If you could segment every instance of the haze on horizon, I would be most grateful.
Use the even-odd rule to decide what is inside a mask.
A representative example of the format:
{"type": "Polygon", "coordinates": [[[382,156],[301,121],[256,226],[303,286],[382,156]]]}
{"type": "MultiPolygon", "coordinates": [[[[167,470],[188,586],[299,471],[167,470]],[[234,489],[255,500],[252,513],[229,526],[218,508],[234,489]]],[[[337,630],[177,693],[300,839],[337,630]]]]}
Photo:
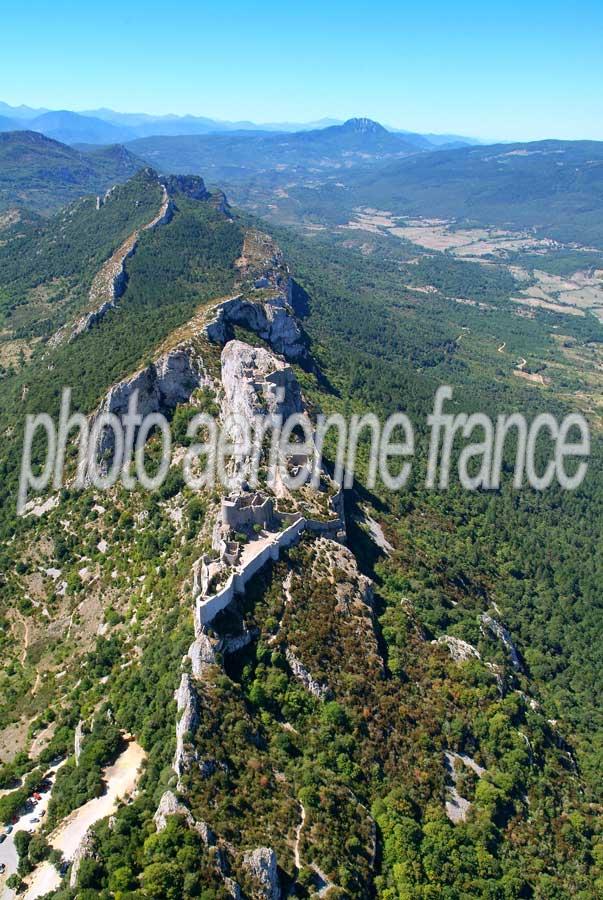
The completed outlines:
{"type": "Polygon", "coordinates": [[[234,0],[225,8],[184,2],[168,12],[160,3],[135,0],[126,7],[114,0],[86,9],[68,0],[49,6],[35,0],[26,9],[15,5],[3,12],[4,52],[0,61],[0,97],[8,104],[80,111],[106,107],[122,112],[194,115],[229,121],[278,122],[308,122],[328,118],[344,119],[365,115],[389,126],[413,131],[462,134],[486,140],[603,139],[603,63],[600,47],[603,11],[593,0],[579,0],[571,9],[561,2],[521,4],[517,1],[485,7],[476,0],[468,0],[454,8],[440,0],[420,9],[384,0],[368,9],[361,3],[335,0],[328,8],[314,0],[296,9],[268,0],[259,8],[234,0]]]}

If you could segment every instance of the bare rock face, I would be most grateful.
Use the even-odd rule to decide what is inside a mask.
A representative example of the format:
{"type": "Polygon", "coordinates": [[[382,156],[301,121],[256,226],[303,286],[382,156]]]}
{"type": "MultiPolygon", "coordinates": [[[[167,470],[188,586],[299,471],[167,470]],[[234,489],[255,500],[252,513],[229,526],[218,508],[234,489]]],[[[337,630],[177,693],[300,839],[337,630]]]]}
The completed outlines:
{"type": "Polygon", "coordinates": [[[463,640],[453,636],[447,635],[443,635],[431,643],[443,644],[447,646],[453,660],[457,662],[467,661],[473,658],[477,659],[481,658],[479,651],[471,644],[463,640]]]}
{"type": "Polygon", "coordinates": [[[226,216],[230,216],[231,212],[231,208],[226,195],[222,190],[217,189],[213,191],[210,197],[210,203],[221,213],[226,216]]]}
{"type": "Polygon", "coordinates": [[[192,673],[194,677],[198,678],[203,676],[208,666],[216,665],[216,658],[213,646],[207,634],[200,628],[199,632],[190,647],[188,653],[191,663],[192,673]]]}
{"type": "Polygon", "coordinates": [[[241,484],[246,481],[251,472],[252,454],[245,450],[245,445],[241,439],[242,423],[247,423],[251,440],[257,420],[272,416],[281,417],[284,422],[290,415],[304,412],[303,402],[298,382],[292,368],[265,349],[254,347],[237,340],[227,342],[221,355],[223,396],[222,401],[222,417],[235,445],[241,448],[241,452],[233,461],[233,472],[241,484]]]}
{"type": "Polygon", "coordinates": [[[178,799],[173,792],[168,790],[162,796],[158,807],[153,818],[154,823],[158,832],[163,831],[167,825],[167,821],[170,816],[178,815],[182,817],[188,826],[199,834],[204,844],[208,847],[215,845],[215,835],[206,823],[201,821],[196,821],[188,808],[181,802],[178,799]]]}
{"type": "Polygon", "coordinates": [[[163,831],[167,825],[168,816],[181,815],[192,828],[194,823],[193,816],[184,804],[179,801],[173,792],[168,790],[162,796],[158,807],[153,818],[154,823],[158,832],[163,831]]]}
{"type": "MultiPolygon", "coordinates": [[[[71,331],[70,340],[72,340],[81,334],[89,330],[101,321],[109,311],[115,307],[115,299],[108,299],[97,308],[86,315],[77,320],[71,331]]],[[[117,289],[118,281],[117,277],[113,284],[117,289]]]]}
{"type": "MultiPolygon", "coordinates": [[[[206,372],[201,359],[191,346],[182,345],[164,354],[153,363],[135,373],[134,375],[112,386],[91,421],[92,428],[101,414],[112,413],[122,418],[127,412],[130,400],[134,392],[138,392],[137,412],[144,417],[148,413],[165,412],[174,409],[177,404],[187,402],[195,390],[202,386],[210,386],[212,382],[206,372]]],[[[99,439],[97,449],[97,458],[106,457],[112,453],[115,439],[112,429],[104,429],[99,439]]]]}
{"type": "Polygon", "coordinates": [[[191,761],[185,747],[185,736],[194,734],[199,724],[199,714],[197,697],[194,691],[191,679],[188,674],[182,674],[180,685],[175,695],[178,711],[180,715],[176,731],[177,743],[173,766],[176,773],[180,776],[185,772],[191,761]]]}
{"type": "Polygon", "coordinates": [[[79,761],[81,753],[83,737],[84,735],[83,728],[83,724],[82,720],[79,720],[76,727],[75,731],[74,742],[74,751],[75,755],[76,765],[79,765],[79,761]]]}
{"type": "Polygon", "coordinates": [[[162,178],[162,183],[166,189],[169,196],[175,193],[180,193],[194,200],[206,200],[211,196],[206,188],[203,178],[197,175],[170,175],[162,178]]]}
{"type": "Polygon", "coordinates": [[[509,632],[501,623],[488,614],[484,613],[481,617],[482,631],[488,630],[501,642],[508,652],[513,666],[517,671],[522,671],[523,669],[519,655],[509,632]]]}
{"type": "Polygon", "coordinates": [[[115,385],[110,389],[99,411],[121,415],[127,412],[129,400],[135,390],[139,390],[138,410],[143,416],[149,413],[172,409],[179,403],[187,402],[195,389],[209,382],[201,361],[193,352],[191,348],[178,347],[162,356],[155,362],[115,385]]]}
{"type": "Polygon", "coordinates": [[[73,859],[69,882],[70,888],[75,889],[77,886],[78,877],[81,864],[84,859],[96,857],[97,848],[96,839],[90,830],[87,830],[75,852],[73,859]]]}
{"type": "Polygon", "coordinates": [[[270,298],[264,302],[254,302],[239,296],[227,301],[219,306],[213,319],[205,328],[206,335],[210,341],[223,344],[231,337],[231,326],[236,324],[247,328],[257,334],[269,343],[273,350],[291,360],[303,360],[307,354],[306,343],[301,329],[294,316],[288,301],[288,292],[270,298]]]}
{"type": "Polygon", "coordinates": [[[288,647],[285,651],[285,656],[293,674],[313,696],[320,700],[328,699],[331,695],[330,687],[321,684],[313,678],[308,670],[288,647]]]}
{"type": "Polygon", "coordinates": [[[224,637],[221,643],[221,652],[226,655],[235,653],[247,646],[259,635],[258,629],[250,630],[245,629],[241,634],[235,635],[228,635],[224,637]]]}
{"type": "Polygon", "coordinates": [[[257,897],[263,900],[281,900],[281,891],[278,877],[276,853],[270,848],[262,847],[246,853],[243,859],[243,864],[257,885],[257,897]]]}
{"type": "Polygon", "coordinates": [[[290,415],[303,412],[303,403],[300,388],[293,370],[267,350],[251,346],[238,340],[228,341],[222,352],[221,360],[224,395],[222,410],[225,418],[230,415],[241,415],[250,423],[257,414],[281,416],[285,419],[290,415]]]}
{"type": "Polygon", "coordinates": [[[161,404],[170,409],[181,403],[188,401],[192,392],[203,384],[210,384],[199,358],[194,356],[190,348],[181,347],[164,354],[155,364],[157,383],[161,404]]]}
{"type": "Polygon", "coordinates": [[[224,885],[225,889],[230,897],[234,900],[242,900],[243,896],[239,886],[232,878],[228,877],[224,877],[224,885]]]}

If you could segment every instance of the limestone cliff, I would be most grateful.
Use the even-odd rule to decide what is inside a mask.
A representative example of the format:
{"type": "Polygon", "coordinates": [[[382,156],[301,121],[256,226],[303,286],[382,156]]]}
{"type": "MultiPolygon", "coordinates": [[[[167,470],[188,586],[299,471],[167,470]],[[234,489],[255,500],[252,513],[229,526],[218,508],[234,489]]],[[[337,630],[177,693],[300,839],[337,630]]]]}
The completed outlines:
{"type": "Polygon", "coordinates": [[[187,768],[191,763],[191,756],[185,746],[187,741],[194,733],[199,723],[198,701],[190,677],[183,672],[180,685],[176,693],[177,708],[180,715],[176,730],[177,743],[173,766],[174,770],[179,776],[183,775],[187,768]]]}
{"type": "Polygon", "coordinates": [[[300,388],[292,369],[271,353],[262,348],[253,347],[238,340],[232,340],[227,343],[222,352],[221,359],[223,396],[222,407],[223,418],[237,414],[251,423],[256,415],[281,416],[284,421],[288,416],[304,411],[300,388]]]}
{"type": "Polygon", "coordinates": [[[294,317],[287,294],[279,294],[264,300],[250,300],[241,295],[234,297],[217,307],[213,319],[205,326],[205,333],[210,341],[224,345],[233,335],[232,326],[237,325],[247,328],[269,343],[273,350],[292,361],[304,361],[307,357],[307,344],[301,328],[294,317]]]}
{"type": "Polygon", "coordinates": [[[243,863],[257,886],[257,898],[263,900],[280,900],[281,892],[278,876],[276,855],[271,848],[262,847],[245,854],[243,863]]]}
{"type": "MultiPolygon", "coordinates": [[[[167,413],[174,409],[178,404],[187,402],[196,389],[203,386],[210,386],[214,383],[204,368],[203,361],[191,343],[185,343],[163,354],[154,362],[113,386],[91,419],[92,428],[101,414],[112,413],[122,418],[127,412],[130,399],[134,393],[138,392],[138,413],[143,416],[157,412],[167,413]]],[[[102,433],[98,445],[98,459],[105,457],[114,449],[114,433],[106,428],[102,433]]]]}

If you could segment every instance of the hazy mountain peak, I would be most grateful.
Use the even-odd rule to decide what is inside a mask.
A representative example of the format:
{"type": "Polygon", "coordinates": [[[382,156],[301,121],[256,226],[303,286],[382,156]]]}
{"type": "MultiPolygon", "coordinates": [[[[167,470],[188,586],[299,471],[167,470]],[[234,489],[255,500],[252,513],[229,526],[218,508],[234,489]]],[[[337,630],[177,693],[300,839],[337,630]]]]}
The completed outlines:
{"type": "Polygon", "coordinates": [[[342,130],[351,131],[359,133],[382,134],[388,131],[380,123],[365,117],[356,117],[347,120],[340,126],[342,130]]]}

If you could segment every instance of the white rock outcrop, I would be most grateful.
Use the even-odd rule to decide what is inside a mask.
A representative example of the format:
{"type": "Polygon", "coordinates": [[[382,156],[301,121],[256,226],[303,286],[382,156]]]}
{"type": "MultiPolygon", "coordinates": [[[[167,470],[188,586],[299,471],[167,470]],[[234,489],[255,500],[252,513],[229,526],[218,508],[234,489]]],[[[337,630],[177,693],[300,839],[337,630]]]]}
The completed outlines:
{"type": "Polygon", "coordinates": [[[437,644],[446,645],[453,660],[457,662],[467,661],[473,658],[480,660],[481,656],[478,650],[471,644],[459,638],[449,635],[442,635],[436,640],[432,641],[433,644],[437,644]]]}
{"type": "Polygon", "coordinates": [[[79,760],[81,755],[82,743],[84,735],[83,728],[83,721],[79,720],[76,727],[75,731],[74,740],[74,750],[76,765],[79,765],[79,760]]]}
{"type": "Polygon", "coordinates": [[[259,414],[281,416],[285,419],[290,415],[305,411],[298,381],[291,367],[263,348],[253,347],[236,339],[227,343],[221,354],[222,383],[224,391],[224,397],[222,407],[224,417],[231,415],[241,415],[250,422],[259,414]]]}
{"type": "Polygon", "coordinates": [[[488,630],[501,642],[508,652],[513,667],[518,671],[522,671],[522,666],[519,654],[516,648],[509,632],[503,625],[487,613],[481,615],[482,631],[488,630]]]}
{"type": "MultiPolygon", "coordinates": [[[[110,413],[122,418],[127,413],[131,397],[138,391],[137,412],[143,416],[156,412],[167,412],[173,410],[177,404],[187,402],[196,389],[203,386],[210,387],[213,383],[205,369],[201,358],[191,345],[183,344],[163,354],[154,362],[127,378],[112,386],[96,412],[91,416],[91,430],[101,415],[110,413]]],[[[113,449],[115,440],[113,430],[105,428],[100,435],[97,445],[97,459],[110,455],[113,449]]]]}
{"type": "Polygon", "coordinates": [[[196,831],[200,836],[204,844],[209,847],[215,845],[215,835],[205,822],[195,820],[189,809],[177,798],[173,792],[168,790],[162,796],[158,807],[153,818],[154,823],[158,832],[162,831],[166,828],[168,817],[176,815],[181,816],[190,828],[196,831]]]}
{"type": "Polygon", "coordinates": [[[190,676],[183,672],[179,688],[175,694],[178,712],[180,714],[176,730],[176,750],[173,765],[174,770],[179,777],[183,775],[192,761],[189,754],[185,748],[185,736],[194,735],[199,723],[199,717],[198,700],[190,676]]]}
{"type": "MultiPolygon", "coordinates": [[[[272,417],[275,422],[279,419],[284,423],[291,415],[304,413],[304,405],[298,381],[291,367],[266,349],[251,346],[239,340],[230,340],[221,353],[222,407],[222,419],[234,442],[242,450],[231,462],[232,476],[239,485],[248,480],[253,472],[254,451],[247,448],[241,440],[242,423],[246,423],[249,430],[249,439],[261,441],[261,427],[256,431],[256,426],[266,422],[266,417],[272,417]]],[[[313,433],[308,419],[308,432],[313,433]]],[[[260,453],[260,445],[255,452],[260,453]]]]}
{"type": "Polygon", "coordinates": [[[194,819],[189,809],[179,800],[173,792],[168,790],[162,796],[158,807],[153,817],[154,824],[158,832],[163,831],[167,825],[167,821],[170,816],[177,815],[182,816],[190,827],[192,828],[194,824],[194,819]]]}
{"type": "Polygon", "coordinates": [[[72,862],[71,871],[69,881],[69,885],[71,889],[76,889],[81,864],[84,859],[95,858],[97,851],[97,844],[96,839],[90,830],[87,830],[84,835],[74,854],[72,862]]]}
{"type": "Polygon", "coordinates": [[[278,875],[276,853],[270,848],[262,847],[246,853],[243,858],[243,864],[257,885],[257,897],[263,900],[281,900],[281,890],[278,875]]]}
{"type": "Polygon", "coordinates": [[[196,678],[202,678],[209,667],[216,664],[216,658],[213,646],[207,634],[204,629],[200,628],[194,641],[189,648],[188,655],[191,661],[191,667],[192,675],[196,678]]]}
{"type": "Polygon", "coordinates": [[[268,342],[273,349],[288,359],[298,361],[304,359],[307,355],[306,342],[302,331],[293,314],[289,301],[290,288],[286,293],[279,294],[264,301],[255,302],[242,296],[236,296],[222,303],[217,307],[214,317],[205,327],[205,334],[211,342],[222,344],[226,343],[232,335],[231,329],[233,325],[239,325],[247,328],[268,342]]]}
{"type": "Polygon", "coordinates": [[[315,680],[307,669],[303,664],[294,654],[289,647],[285,651],[285,656],[293,674],[313,696],[320,700],[328,699],[331,695],[330,687],[321,684],[315,680]]]}

